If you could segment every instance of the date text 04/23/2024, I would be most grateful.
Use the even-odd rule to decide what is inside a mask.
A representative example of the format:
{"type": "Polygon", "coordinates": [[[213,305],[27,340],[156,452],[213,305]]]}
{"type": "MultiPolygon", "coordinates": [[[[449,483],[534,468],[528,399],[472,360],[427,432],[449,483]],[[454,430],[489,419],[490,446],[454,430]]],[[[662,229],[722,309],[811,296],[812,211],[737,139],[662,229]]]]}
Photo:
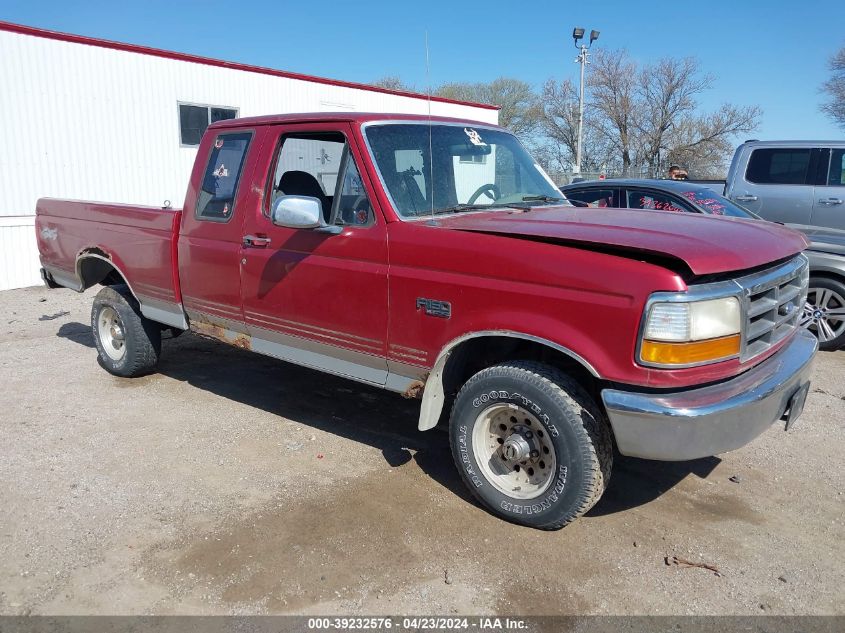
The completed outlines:
{"type": "Polygon", "coordinates": [[[404,617],[400,618],[382,617],[338,617],[334,618],[308,618],[308,629],[315,630],[394,630],[424,631],[463,630],[487,630],[492,631],[521,630],[526,628],[525,620],[516,618],[484,617],[469,618],[463,617],[404,617]]]}

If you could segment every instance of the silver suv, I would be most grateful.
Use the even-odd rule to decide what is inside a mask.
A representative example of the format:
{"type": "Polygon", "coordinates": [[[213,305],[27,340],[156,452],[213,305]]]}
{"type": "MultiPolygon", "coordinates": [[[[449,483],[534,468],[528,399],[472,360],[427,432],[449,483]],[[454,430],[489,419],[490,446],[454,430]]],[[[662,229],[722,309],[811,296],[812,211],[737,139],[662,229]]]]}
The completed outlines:
{"type": "Polygon", "coordinates": [[[768,220],[792,224],[816,226],[845,230],[845,141],[748,141],[739,146],[736,151],[729,170],[725,188],[725,196],[768,220]]]}

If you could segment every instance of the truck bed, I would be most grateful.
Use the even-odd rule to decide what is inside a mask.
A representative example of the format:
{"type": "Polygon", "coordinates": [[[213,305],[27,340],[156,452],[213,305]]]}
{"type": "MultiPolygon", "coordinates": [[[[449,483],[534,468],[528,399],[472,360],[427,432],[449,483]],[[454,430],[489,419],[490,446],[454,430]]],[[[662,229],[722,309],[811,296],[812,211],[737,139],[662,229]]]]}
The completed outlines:
{"type": "Polygon", "coordinates": [[[150,318],[170,325],[183,324],[177,266],[176,238],[179,230],[181,210],[177,209],[61,199],[42,198],[38,200],[36,210],[36,233],[45,279],[48,283],[80,291],[102,281],[116,270],[138,299],[143,313],[150,318]]]}

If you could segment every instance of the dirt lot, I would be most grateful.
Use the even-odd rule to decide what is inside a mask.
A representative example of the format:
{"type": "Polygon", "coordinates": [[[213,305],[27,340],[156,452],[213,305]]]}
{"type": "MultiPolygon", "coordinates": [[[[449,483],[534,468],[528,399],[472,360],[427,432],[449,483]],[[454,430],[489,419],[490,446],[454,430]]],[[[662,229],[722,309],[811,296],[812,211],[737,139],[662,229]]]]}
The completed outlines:
{"type": "Polygon", "coordinates": [[[445,434],[416,432],[417,405],[392,395],[188,335],[166,342],[159,374],[140,379],[115,379],[97,365],[88,322],[92,295],[37,288],[0,293],[0,434],[0,614],[434,613],[445,614],[844,614],[845,605],[845,352],[820,354],[804,416],[789,434],[777,425],[745,449],[721,457],[676,464],[618,459],[608,492],[588,515],[560,532],[547,533],[514,526],[491,517],[469,500],[453,467],[445,434]],[[665,564],[672,556],[716,566],[720,573],[665,564]]]}

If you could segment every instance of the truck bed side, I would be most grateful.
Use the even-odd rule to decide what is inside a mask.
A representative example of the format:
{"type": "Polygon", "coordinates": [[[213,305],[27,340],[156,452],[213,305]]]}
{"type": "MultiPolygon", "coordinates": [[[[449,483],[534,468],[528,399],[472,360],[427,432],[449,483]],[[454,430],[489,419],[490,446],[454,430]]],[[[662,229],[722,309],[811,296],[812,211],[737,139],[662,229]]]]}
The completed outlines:
{"type": "Polygon", "coordinates": [[[36,216],[36,236],[46,282],[81,291],[98,283],[126,283],[139,302],[143,314],[153,320],[176,327],[186,328],[178,279],[176,242],[182,210],[128,205],[44,198],[37,201],[36,216]]]}

